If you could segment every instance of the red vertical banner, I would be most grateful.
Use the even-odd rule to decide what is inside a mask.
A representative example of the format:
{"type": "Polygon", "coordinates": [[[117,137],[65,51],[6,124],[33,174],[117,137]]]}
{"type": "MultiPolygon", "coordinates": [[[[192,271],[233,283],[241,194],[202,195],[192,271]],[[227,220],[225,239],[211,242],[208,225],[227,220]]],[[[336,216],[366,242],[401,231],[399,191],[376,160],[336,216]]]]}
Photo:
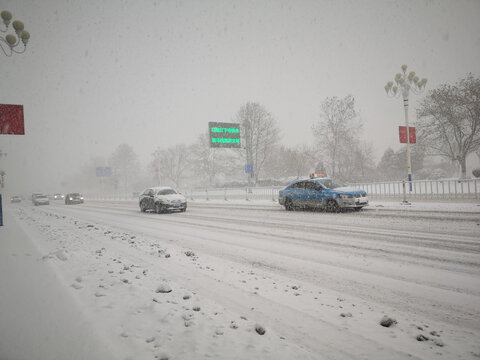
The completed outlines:
{"type": "Polygon", "coordinates": [[[409,127],[409,139],[411,144],[417,143],[416,142],[416,136],[415,127],[409,127]]]}
{"type": "Polygon", "coordinates": [[[16,105],[0,104],[0,134],[6,134],[23,135],[25,134],[24,123],[24,118],[23,105],[16,105]]]}
{"type": "MultiPolygon", "coordinates": [[[[399,126],[399,135],[400,143],[407,143],[407,134],[406,127],[404,126],[399,126]]],[[[416,142],[416,136],[415,127],[410,127],[409,125],[409,139],[411,144],[417,143],[416,142]]]]}

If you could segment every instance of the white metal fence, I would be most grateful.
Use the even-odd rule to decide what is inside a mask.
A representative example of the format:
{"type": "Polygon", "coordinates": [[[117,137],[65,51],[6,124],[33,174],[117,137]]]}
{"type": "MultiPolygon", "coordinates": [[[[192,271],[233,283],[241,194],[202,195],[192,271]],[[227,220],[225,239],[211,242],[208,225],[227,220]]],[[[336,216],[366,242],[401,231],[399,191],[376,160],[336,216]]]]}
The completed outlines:
{"type": "Polygon", "coordinates": [[[404,186],[408,198],[421,199],[480,199],[480,179],[443,179],[441,180],[418,180],[412,181],[412,188],[410,192],[410,183],[400,181],[388,182],[382,182],[358,184],[351,184],[352,187],[366,190],[369,197],[402,198],[404,191],[404,186]]]}
{"type": "MultiPolygon", "coordinates": [[[[412,191],[410,191],[410,187],[408,182],[397,181],[353,184],[347,186],[358,189],[364,189],[370,198],[395,198],[402,199],[404,192],[404,187],[408,198],[413,199],[480,199],[480,179],[445,179],[443,180],[420,180],[412,181],[412,191]]],[[[250,188],[231,188],[199,189],[190,189],[182,192],[190,199],[215,200],[268,200],[277,201],[279,191],[284,187],[252,187],[250,188]]]]}
{"type": "MultiPolygon", "coordinates": [[[[395,198],[402,199],[405,187],[407,199],[480,199],[480,179],[444,179],[442,180],[418,180],[412,181],[412,191],[410,192],[408,182],[397,181],[349,184],[348,186],[353,188],[365,190],[370,198],[395,198]]],[[[265,200],[278,201],[278,196],[279,192],[283,187],[274,186],[276,187],[256,187],[234,188],[214,188],[178,189],[190,200],[244,200],[248,201],[253,200],[265,200]]],[[[87,194],[87,198],[97,199],[120,200],[125,200],[138,199],[138,193],[125,194],[115,193],[91,193],[87,194]]]]}
{"type": "Polygon", "coordinates": [[[203,189],[188,189],[182,192],[189,200],[201,199],[202,200],[244,200],[248,201],[253,200],[265,200],[278,201],[278,197],[279,191],[284,187],[248,187],[244,188],[225,188],[203,189]]]}

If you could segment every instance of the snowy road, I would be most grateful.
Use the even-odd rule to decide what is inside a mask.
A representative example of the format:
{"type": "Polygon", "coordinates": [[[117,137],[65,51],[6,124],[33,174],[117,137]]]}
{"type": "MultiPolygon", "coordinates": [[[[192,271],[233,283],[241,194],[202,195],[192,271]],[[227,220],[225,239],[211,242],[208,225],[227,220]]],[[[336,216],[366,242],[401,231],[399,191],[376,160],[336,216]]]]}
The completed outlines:
{"type": "Polygon", "coordinates": [[[305,211],[287,212],[276,204],[259,205],[191,202],[186,213],[164,214],[140,213],[136,202],[92,202],[69,207],[59,203],[34,208],[29,202],[7,208],[7,219],[15,219],[10,225],[27,234],[42,254],[37,260],[49,263],[99,333],[127,359],[313,359],[433,359],[441,355],[446,359],[473,359],[480,357],[480,207],[473,205],[452,209],[442,205],[403,209],[386,205],[372,206],[364,211],[335,214],[305,211]],[[397,323],[387,328],[379,324],[384,315],[395,319],[397,323]]]}

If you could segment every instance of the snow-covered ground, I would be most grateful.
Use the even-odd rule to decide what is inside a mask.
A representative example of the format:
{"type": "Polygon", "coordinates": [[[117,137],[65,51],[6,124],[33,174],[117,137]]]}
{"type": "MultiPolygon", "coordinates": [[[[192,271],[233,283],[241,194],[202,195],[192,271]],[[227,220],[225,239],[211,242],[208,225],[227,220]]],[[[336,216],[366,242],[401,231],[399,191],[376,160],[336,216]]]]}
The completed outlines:
{"type": "Polygon", "coordinates": [[[334,214],[311,211],[288,212],[272,201],[258,202],[192,201],[186,213],[162,214],[140,213],[136,201],[88,201],[83,205],[67,206],[52,201],[50,206],[35,207],[27,201],[20,204],[7,204],[0,233],[0,359],[356,359],[474,359],[480,357],[480,208],[479,203],[415,202],[409,207],[395,202],[374,202],[363,211],[334,214]]]}

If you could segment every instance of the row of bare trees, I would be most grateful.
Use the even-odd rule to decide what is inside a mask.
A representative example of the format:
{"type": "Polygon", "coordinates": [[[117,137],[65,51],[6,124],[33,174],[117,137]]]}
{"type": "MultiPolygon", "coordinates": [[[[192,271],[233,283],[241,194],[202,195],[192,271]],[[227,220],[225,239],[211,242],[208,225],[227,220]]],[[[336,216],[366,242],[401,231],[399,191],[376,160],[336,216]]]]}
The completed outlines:
{"type": "Polygon", "coordinates": [[[260,179],[275,183],[274,179],[281,179],[285,180],[303,177],[313,171],[321,171],[346,181],[357,181],[369,179],[375,171],[371,146],[361,142],[361,121],[355,109],[355,101],[351,95],[342,99],[336,97],[326,99],[322,104],[322,110],[320,120],[312,126],[315,141],[313,145],[303,144],[290,148],[280,144],[280,131],[273,116],[259,103],[249,102],[242,106],[237,113],[235,119],[240,125],[244,148],[236,150],[218,149],[210,148],[209,133],[201,134],[191,147],[180,144],[165,149],[159,148],[153,153],[153,160],[149,165],[150,173],[155,173],[159,182],[169,182],[178,187],[183,185],[185,178],[196,178],[196,183],[211,186],[221,183],[244,181],[250,185],[259,183],[260,179]],[[250,176],[244,175],[244,164],[253,164],[254,173],[250,176]]]}
{"type": "Polygon", "coordinates": [[[279,135],[280,131],[272,115],[260,103],[248,102],[240,108],[235,119],[240,124],[242,137],[240,142],[246,146],[242,149],[218,149],[210,147],[210,138],[208,132],[200,135],[195,143],[190,147],[180,144],[165,149],[159,148],[153,153],[153,159],[149,166],[161,178],[166,179],[177,186],[181,186],[183,177],[187,175],[192,178],[196,177],[199,183],[213,186],[220,178],[229,179],[242,177],[243,164],[253,164],[254,172],[252,177],[248,177],[248,181],[257,183],[260,175],[274,155],[279,142],[279,135]]]}
{"type": "MultiPolygon", "coordinates": [[[[272,114],[261,103],[249,102],[240,107],[233,120],[240,123],[243,149],[212,149],[208,132],[200,134],[193,145],[178,144],[167,148],[156,148],[143,177],[139,177],[140,167],[136,154],[128,144],[122,144],[112,154],[106,162],[98,158],[88,165],[90,174],[93,174],[94,163],[106,163],[113,168],[112,178],[108,180],[111,186],[126,191],[133,186],[140,186],[139,181],[147,186],[154,182],[171,184],[177,187],[190,186],[211,186],[237,182],[257,184],[267,179],[282,179],[287,180],[306,176],[310,172],[324,172],[333,177],[347,182],[381,180],[397,180],[405,177],[405,147],[396,152],[388,147],[377,166],[373,160],[373,147],[362,140],[362,121],[355,108],[355,98],[350,95],[343,98],[333,97],[325,99],[321,104],[319,120],[312,124],[313,144],[302,143],[295,147],[288,147],[280,144],[280,130],[272,114]],[[253,176],[247,176],[244,171],[244,164],[252,164],[254,169],[253,176]]],[[[469,74],[454,84],[445,84],[427,93],[417,110],[417,143],[412,150],[412,167],[417,177],[446,175],[451,170],[453,161],[460,165],[462,176],[466,177],[466,159],[469,154],[476,152],[480,159],[480,79],[469,74]],[[428,156],[438,156],[446,160],[434,169],[423,170],[428,156]]],[[[84,179],[84,184],[92,184],[92,179],[84,179]]]]}
{"type": "MultiPolygon", "coordinates": [[[[354,97],[350,95],[343,98],[333,97],[325,99],[321,104],[319,120],[312,125],[313,144],[301,144],[292,148],[280,145],[280,131],[272,115],[259,103],[248,103],[241,107],[235,119],[241,124],[243,137],[242,142],[246,147],[240,151],[230,151],[209,149],[208,134],[202,135],[189,152],[185,147],[182,152],[191,154],[182,158],[188,163],[188,158],[193,161],[195,173],[203,177],[206,184],[211,185],[230,172],[232,168],[242,169],[244,163],[253,164],[255,169],[253,182],[258,184],[260,177],[280,178],[303,177],[311,171],[320,171],[345,181],[358,181],[388,179],[397,180],[405,177],[405,147],[395,153],[391,148],[387,149],[378,164],[374,163],[373,149],[371,145],[362,140],[362,121],[356,110],[354,97]]],[[[412,150],[412,166],[419,178],[445,176],[452,172],[455,161],[459,165],[462,177],[466,177],[466,159],[469,154],[474,153],[480,154],[480,79],[470,74],[454,84],[444,84],[428,92],[417,110],[417,143],[412,150]],[[433,156],[445,159],[433,167],[429,167],[427,159],[433,156]]],[[[169,179],[179,185],[180,178],[168,175],[169,179]]],[[[241,177],[242,171],[232,174],[241,177]]],[[[158,163],[169,164],[168,160],[158,163]]],[[[172,173],[167,169],[166,174],[172,173]]]]}

